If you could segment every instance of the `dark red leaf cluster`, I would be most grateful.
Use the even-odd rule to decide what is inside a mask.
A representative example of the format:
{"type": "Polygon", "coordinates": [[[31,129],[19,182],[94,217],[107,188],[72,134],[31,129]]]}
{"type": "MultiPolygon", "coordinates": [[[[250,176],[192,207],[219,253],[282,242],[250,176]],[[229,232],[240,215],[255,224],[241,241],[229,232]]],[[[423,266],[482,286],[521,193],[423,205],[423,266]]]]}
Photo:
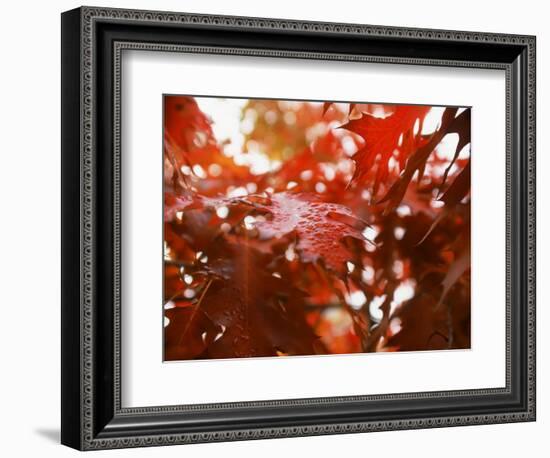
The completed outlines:
{"type": "Polygon", "coordinates": [[[165,97],[164,156],[165,163],[164,256],[165,360],[351,353],[356,352],[469,348],[470,340],[470,163],[464,147],[470,143],[470,109],[445,108],[433,133],[423,133],[424,122],[433,109],[428,106],[348,104],[248,100],[243,109],[243,121],[251,125],[244,134],[244,158],[259,149],[271,166],[260,173],[226,152],[224,140],[215,138],[212,120],[200,110],[200,99],[186,96],[165,97]],[[459,136],[453,151],[442,144],[451,135],[459,136]]]}

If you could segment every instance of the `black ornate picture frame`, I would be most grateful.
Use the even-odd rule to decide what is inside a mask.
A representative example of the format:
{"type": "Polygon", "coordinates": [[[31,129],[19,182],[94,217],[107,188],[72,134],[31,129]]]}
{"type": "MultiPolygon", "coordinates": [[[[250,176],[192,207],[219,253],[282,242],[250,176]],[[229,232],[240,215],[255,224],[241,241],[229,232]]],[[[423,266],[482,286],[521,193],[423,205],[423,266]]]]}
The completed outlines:
{"type": "Polygon", "coordinates": [[[535,419],[535,37],[527,36],[268,19],[83,7],[62,13],[62,444],[83,450],[376,431],[528,421],[535,419]],[[506,384],[505,388],[340,397],[130,408],[121,406],[120,221],[120,103],[122,50],[140,50],[254,56],[496,69],[506,71],[506,384]]]}

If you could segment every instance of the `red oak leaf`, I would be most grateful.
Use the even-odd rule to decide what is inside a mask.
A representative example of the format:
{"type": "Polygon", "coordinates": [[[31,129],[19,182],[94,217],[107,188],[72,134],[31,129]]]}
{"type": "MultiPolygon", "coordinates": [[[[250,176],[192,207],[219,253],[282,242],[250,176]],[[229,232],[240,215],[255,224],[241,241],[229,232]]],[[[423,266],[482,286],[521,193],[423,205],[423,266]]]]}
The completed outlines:
{"type": "Polygon", "coordinates": [[[346,243],[346,239],[350,238],[362,242],[366,241],[361,232],[366,228],[367,224],[354,216],[351,210],[343,205],[318,201],[316,195],[307,193],[295,194],[283,192],[274,194],[267,199],[268,203],[257,207],[266,211],[271,215],[271,219],[256,223],[261,239],[281,238],[290,234],[295,234],[297,241],[296,248],[303,262],[314,263],[321,260],[327,268],[340,274],[346,274],[346,262],[355,260],[357,256],[346,243]]]}
{"type": "Polygon", "coordinates": [[[197,144],[201,142],[200,135],[207,137],[212,137],[211,123],[209,119],[200,109],[196,101],[193,97],[185,96],[167,96],[164,101],[165,133],[169,140],[183,150],[188,151],[193,147],[193,143],[197,144]],[[196,136],[199,131],[199,137],[196,136]]]}
{"type": "MultiPolygon", "coordinates": [[[[459,134],[459,141],[457,146],[457,150],[463,146],[470,142],[470,110],[465,110],[456,117],[457,108],[447,108],[443,114],[441,126],[424,144],[414,151],[408,159],[404,170],[399,179],[394,182],[384,197],[378,203],[389,202],[385,212],[393,210],[400,204],[412,179],[417,171],[422,174],[429,157],[442,140],[447,134],[454,133],[459,134]]],[[[469,178],[468,180],[468,190],[469,188],[469,178]]]]}
{"type": "Polygon", "coordinates": [[[388,162],[399,145],[399,138],[412,131],[417,120],[422,121],[431,107],[427,106],[419,106],[401,105],[396,107],[394,113],[386,117],[376,117],[365,113],[358,119],[352,119],[341,127],[359,135],[365,140],[365,145],[352,158],[356,164],[356,168],[352,181],[359,181],[366,176],[376,162],[376,157],[380,155],[378,171],[374,188],[376,189],[379,183],[383,181],[388,171],[388,162]]]}
{"type": "Polygon", "coordinates": [[[220,333],[222,328],[215,325],[204,313],[201,309],[193,306],[180,307],[176,305],[176,307],[166,310],[165,315],[168,320],[168,324],[165,330],[165,360],[172,360],[190,359],[198,357],[205,351],[209,344],[213,342],[216,337],[220,333]]]}
{"type": "Polygon", "coordinates": [[[228,243],[224,247],[224,258],[216,258],[207,269],[209,276],[190,306],[182,308],[178,307],[167,310],[166,315],[170,321],[165,331],[167,346],[166,359],[192,358],[204,353],[203,357],[220,358],[274,356],[279,353],[290,354],[314,354],[322,351],[322,345],[305,320],[304,294],[289,283],[270,274],[266,267],[271,258],[241,244],[228,243]]]}
{"type": "Polygon", "coordinates": [[[470,162],[470,160],[445,192],[438,200],[444,202],[445,206],[443,209],[435,219],[427,232],[418,243],[423,243],[433,230],[463,199],[467,197],[470,192],[471,183],[470,162]]]}

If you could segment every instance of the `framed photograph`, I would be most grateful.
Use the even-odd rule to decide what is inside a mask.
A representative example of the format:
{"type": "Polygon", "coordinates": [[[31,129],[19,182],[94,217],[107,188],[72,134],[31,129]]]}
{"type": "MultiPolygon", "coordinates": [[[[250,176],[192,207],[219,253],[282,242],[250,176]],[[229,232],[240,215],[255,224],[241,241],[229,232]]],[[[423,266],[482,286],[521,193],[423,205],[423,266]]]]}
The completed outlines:
{"type": "Polygon", "coordinates": [[[535,421],[535,37],[526,36],[82,7],[62,14],[62,444],[83,450],[528,421],[535,421]]]}

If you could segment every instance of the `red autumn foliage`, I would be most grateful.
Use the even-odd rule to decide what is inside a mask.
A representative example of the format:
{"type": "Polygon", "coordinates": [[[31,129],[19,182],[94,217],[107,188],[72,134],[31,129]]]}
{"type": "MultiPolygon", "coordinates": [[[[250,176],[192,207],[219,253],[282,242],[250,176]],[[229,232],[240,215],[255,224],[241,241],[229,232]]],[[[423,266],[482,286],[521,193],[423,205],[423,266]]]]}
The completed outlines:
{"type": "Polygon", "coordinates": [[[379,185],[385,181],[389,172],[389,159],[395,155],[401,164],[405,163],[408,157],[421,142],[421,135],[414,133],[415,124],[418,123],[418,132],[422,127],[421,122],[429,110],[429,106],[396,106],[391,114],[382,118],[363,113],[360,118],[351,120],[341,127],[360,135],[364,141],[364,146],[355,153],[353,159],[356,164],[353,180],[359,180],[366,177],[377,160],[377,171],[373,185],[374,193],[376,196],[379,185]]]}
{"type": "Polygon", "coordinates": [[[201,109],[201,99],[187,96],[166,96],[164,124],[165,197],[164,208],[165,257],[164,261],[165,359],[170,360],[470,348],[470,164],[467,146],[470,142],[470,109],[447,108],[438,110],[429,106],[317,103],[249,99],[241,108],[242,151],[235,152],[225,138],[216,138],[214,122],[201,109]],[[432,130],[423,128],[431,115],[432,130]],[[444,144],[454,136],[457,145],[444,144]],[[252,166],[255,160],[263,161],[260,168],[252,166]]]}

